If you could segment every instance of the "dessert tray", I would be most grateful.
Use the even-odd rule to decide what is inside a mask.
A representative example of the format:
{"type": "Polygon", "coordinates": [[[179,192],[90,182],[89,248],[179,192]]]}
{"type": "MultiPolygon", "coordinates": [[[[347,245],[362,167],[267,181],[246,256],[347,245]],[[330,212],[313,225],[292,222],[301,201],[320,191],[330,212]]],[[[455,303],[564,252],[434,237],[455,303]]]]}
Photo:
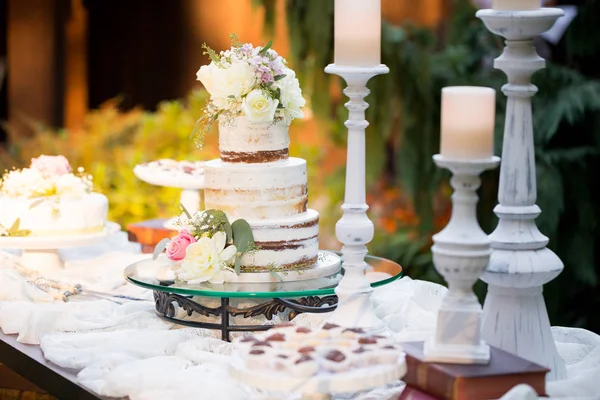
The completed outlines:
{"type": "Polygon", "coordinates": [[[15,249],[22,250],[20,261],[21,264],[29,269],[39,272],[50,272],[54,270],[61,269],[64,265],[58,250],[63,248],[67,248],[85,246],[101,241],[109,235],[118,232],[121,228],[118,223],[108,222],[103,230],[95,233],[66,236],[35,236],[13,237],[0,237],[0,248],[5,249],[15,249]]]}
{"type": "MultiPolygon", "coordinates": [[[[222,340],[230,340],[230,332],[255,331],[267,330],[273,326],[263,324],[279,313],[286,312],[290,320],[300,313],[324,313],[333,311],[338,303],[334,290],[343,276],[343,270],[338,268],[334,273],[309,279],[281,281],[276,279],[261,283],[243,282],[227,282],[223,284],[214,284],[208,283],[190,284],[174,281],[161,271],[169,260],[160,257],[155,260],[150,259],[137,262],[127,267],[124,272],[126,280],[138,286],[153,290],[154,294],[156,312],[162,318],[172,323],[221,331],[222,340]],[[233,304],[239,300],[253,300],[252,305],[243,307],[233,304]],[[244,319],[244,323],[232,325],[230,317],[240,317],[244,319]],[[263,321],[256,324],[256,317],[260,317],[263,321]]],[[[379,287],[395,281],[402,276],[402,268],[395,262],[385,259],[368,255],[365,260],[368,264],[367,275],[372,287],[379,287]]],[[[338,252],[322,252],[340,256],[338,252]]]]}
{"type": "MultiPolygon", "coordinates": [[[[136,165],[133,171],[135,176],[139,179],[147,183],[157,186],[183,189],[180,198],[180,202],[190,213],[194,213],[199,210],[202,202],[202,191],[204,188],[204,175],[203,162],[182,161],[178,161],[170,159],[160,159],[162,160],[153,161],[136,165]]],[[[174,223],[177,217],[173,217],[165,222],[164,227],[172,230],[175,226],[174,223]]]]}
{"type": "Polygon", "coordinates": [[[199,190],[204,188],[204,179],[203,162],[179,161],[167,159],[160,160],[139,164],[134,167],[134,173],[137,178],[147,183],[158,186],[178,188],[194,190],[199,190]]]}
{"type": "Polygon", "coordinates": [[[259,370],[252,370],[245,367],[240,358],[233,358],[230,368],[230,373],[233,378],[244,384],[261,390],[285,393],[297,392],[302,394],[302,400],[325,400],[332,399],[332,394],[340,394],[366,391],[395,382],[402,378],[406,372],[406,365],[403,361],[393,365],[379,365],[337,373],[324,373],[308,378],[295,377],[288,374],[268,372],[259,370]]]}
{"type": "Polygon", "coordinates": [[[301,394],[303,399],[331,399],[331,395],[336,394],[361,392],[398,381],[406,372],[406,363],[404,350],[388,335],[373,335],[360,328],[346,328],[327,322],[321,327],[302,327],[288,323],[274,326],[272,330],[236,338],[233,343],[234,350],[230,372],[233,378],[249,386],[270,392],[289,393],[293,392],[301,394]]]}

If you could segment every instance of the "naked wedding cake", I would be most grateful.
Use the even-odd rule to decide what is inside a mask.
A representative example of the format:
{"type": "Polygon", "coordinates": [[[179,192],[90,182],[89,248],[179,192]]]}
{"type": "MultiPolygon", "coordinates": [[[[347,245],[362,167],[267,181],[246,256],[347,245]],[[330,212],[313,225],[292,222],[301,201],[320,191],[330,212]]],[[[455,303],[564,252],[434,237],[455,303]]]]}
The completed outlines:
{"type": "Polygon", "coordinates": [[[207,209],[221,209],[233,220],[241,218],[248,222],[253,232],[256,250],[242,257],[242,271],[259,271],[273,265],[279,270],[290,270],[307,268],[316,262],[318,250],[318,212],[307,208],[308,197],[306,160],[288,157],[288,127],[285,121],[258,123],[252,123],[244,116],[219,125],[219,138],[221,159],[209,161],[205,165],[205,204],[207,209]]]}
{"type": "Polygon", "coordinates": [[[197,131],[200,141],[213,123],[218,122],[220,158],[204,163],[205,211],[183,218],[180,234],[158,247],[155,255],[165,248],[168,257],[177,263],[175,273],[178,280],[193,283],[206,282],[218,283],[228,280],[223,273],[282,272],[312,269],[318,257],[318,212],[308,208],[307,168],[305,159],[289,157],[289,141],[288,128],[292,120],[303,116],[304,99],[295,73],[286,66],[286,61],[267,45],[258,47],[241,43],[233,35],[231,49],[217,53],[205,45],[206,52],[211,58],[210,64],[201,67],[196,75],[210,95],[197,131]]]}
{"type": "Polygon", "coordinates": [[[42,156],[33,159],[30,168],[14,169],[5,173],[0,181],[0,236],[69,236],[95,233],[104,230],[107,221],[108,201],[104,195],[92,192],[92,178],[80,169],[74,174],[65,156],[42,156]]]}

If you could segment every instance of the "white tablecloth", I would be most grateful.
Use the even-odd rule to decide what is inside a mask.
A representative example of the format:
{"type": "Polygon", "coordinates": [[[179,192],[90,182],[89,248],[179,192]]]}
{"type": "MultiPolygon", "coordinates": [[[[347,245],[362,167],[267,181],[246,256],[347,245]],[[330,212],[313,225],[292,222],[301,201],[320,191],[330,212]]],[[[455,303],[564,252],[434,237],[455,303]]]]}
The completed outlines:
{"type": "MultiPolygon", "coordinates": [[[[105,300],[94,300],[62,302],[54,300],[45,293],[32,287],[10,267],[15,256],[4,252],[0,254],[0,327],[5,334],[19,334],[18,340],[25,343],[39,343],[47,359],[63,367],[79,370],[78,379],[84,385],[99,394],[117,397],[129,396],[132,400],[205,399],[295,399],[294,395],[261,394],[232,380],[228,373],[230,344],[215,338],[213,332],[170,325],[156,317],[150,292],[125,283],[122,270],[132,262],[149,257],[139,253],[139,247],[128,243],[124,234],[120,233],[95,246],[65,251],[62,255],[68,262],[58,278],[80,283],[84,288],[148,299],[120,304],[105,300]]],[[[372,299],[376,312],[399,341],[424,340],[432,333],[435,323],[435,314],[446,289],[439,285],[406,277],[375,291],[372,299]]],[[[600,399],[600,336],[585,330],[570,328],[554,327],[553,331],[559,353],[566,362],[569,375],[567,380],[548,383],[547,390],[552,397],[577,400],[600,399]]],[[[369,392],[340,398],[365,399],[394,399],[402,390],[404,384],[396,384],[369,392]]],[[[295,324],[309,326],[319,324],[327,315],[301,314],[294,320],[295,324]]],[[[527,388],[516,388],[505,398],[518,399],[532,398],[527,388]]]]}

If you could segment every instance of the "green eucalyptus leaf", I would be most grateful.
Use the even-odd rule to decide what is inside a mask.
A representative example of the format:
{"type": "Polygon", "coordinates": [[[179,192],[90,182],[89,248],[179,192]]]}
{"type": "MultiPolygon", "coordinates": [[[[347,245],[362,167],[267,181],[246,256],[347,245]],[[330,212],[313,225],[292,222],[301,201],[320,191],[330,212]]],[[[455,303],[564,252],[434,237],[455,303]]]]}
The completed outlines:
{"type": "Polygon", "coordinates": [[[155,259],[165,250],[166,246],[170,243],[170,239],[168,238],[164,238],[156,245],[153,254],[153,260],[157,260],[155,259]]]}
{"type": "Polygon", "coordinates": [[[277,273],[276,272],[271,270],[271,271],[268,272],[274,277],[281,282],[283,282],[283,278],[277,273]]]}
{"type": "Polygon", "coordinates": [[[191,220],[192,218],[191,214],[189,212],[183,204],[180,204],[180,206],[182,210],[187,217],[187,218],[191,220]]]}
{"type": "Polygon", "coordinates": [[[239,252],[237,252],[235,257],[234,270],[236,274],[237,275],[239,276],[241,272],[241,253],[239,252]]]}
{"type": "Polygon", "coordinates": [[[10,236],[12,236],[19,231],[20,222],[20,218],[17,218],[8,230],[9,237],[10,236]]]}
{"type": "Polygon", "coordinates": [[[226,243],[228,243],[233,240],[233,232],[232,227],[228,219],[225,216],[225,222],[224,227],[226,235],[226,243]]]}
{"type": "Polygon", "coordinates": [[[271,48],[272,44],[272,41],[269,41],[266,46],[262,48],[259,52],[259,54],[264,55],[265,55],[267,51],[271,48]]]}
{"type": "Polygon", "coordinates": [[[39,198],[30,203],[29,208],[30,209],[32,209],[37,206],[44,202],[46,200],[43,198],[39,198]]]}
{"type": "Polygon", "coordinates": [[[238,252],[243,253],[247,251],[254,246],[254,239],[252,231],[250,226],[246,220],[242,219],[238,219],[231,225],[233,233],[233,244],[237,247],[238,252]]]}
{"type": "Polygon", "coordinates": [[[278,81],[282,79],[288,75],[285,74],[282,74],[274,76],[274,80],[277,81],[278,81]]]}

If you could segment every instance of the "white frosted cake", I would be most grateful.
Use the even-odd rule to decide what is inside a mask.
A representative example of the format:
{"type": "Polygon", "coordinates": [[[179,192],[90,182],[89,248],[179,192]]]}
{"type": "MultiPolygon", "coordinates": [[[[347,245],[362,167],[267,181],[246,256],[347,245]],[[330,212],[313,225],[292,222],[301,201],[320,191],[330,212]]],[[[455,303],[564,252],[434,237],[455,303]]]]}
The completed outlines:
{"type": "Polygon", "coordinates": [[[288,156],[289,136],[286,121],[259,123],[251,123],[243,116],[219,125],[219,143],[221,159],[205,162],[205,208],[223,210],[231,220],[245,219],[251,226],[257,250],[244,255],[242,262],[242,271],[247,272],[270,270],[297,270],[309,268],[316,262],[318,250],[318,212],[307,208],[308,197],[306,160],[288,156]]]}
{"type": "Polygon", "coordinates": [[[101,232],[105,227],[107,221],[108,201],[104,195],[92,192],[92,178],[80,169],[74,174],[67,160],[62,156],[42,156],[32,160],[31,167],[6,172],[0,182],[0,224],[4,234],[18,221],[18,230],[33,236],[66,236],[87,234],[101,232]]]}

